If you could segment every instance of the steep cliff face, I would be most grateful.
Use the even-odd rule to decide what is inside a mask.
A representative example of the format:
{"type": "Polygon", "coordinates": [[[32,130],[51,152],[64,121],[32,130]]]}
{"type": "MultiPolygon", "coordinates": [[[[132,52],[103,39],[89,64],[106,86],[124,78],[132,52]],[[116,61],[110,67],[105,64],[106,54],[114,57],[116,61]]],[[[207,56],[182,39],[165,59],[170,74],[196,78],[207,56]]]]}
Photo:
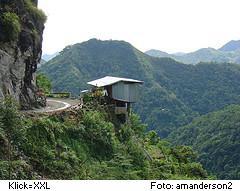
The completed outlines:
{"type": "Polygon", "coordinates": [[[9,95],[15,98],[19,103],[22,109],[26,109],[39,106],[35,81],[35,73],[37,68],[37,64],[40,63],[42,43],[42,35],[46,18],[42,11],[37,9],[37,0],[0,0],[0,99],[9,95]]]}

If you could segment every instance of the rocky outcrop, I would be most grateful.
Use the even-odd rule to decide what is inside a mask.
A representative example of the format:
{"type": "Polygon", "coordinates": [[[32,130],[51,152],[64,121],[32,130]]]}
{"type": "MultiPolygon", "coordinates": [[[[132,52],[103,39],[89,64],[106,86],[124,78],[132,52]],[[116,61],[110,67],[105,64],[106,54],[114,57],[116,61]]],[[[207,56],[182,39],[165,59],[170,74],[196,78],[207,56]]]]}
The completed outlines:
{"type": "Polygon", "coordinates": [[[19,103],[22,109],[28,109],[34,107],[38,107],[39,103],[38,102],[37,90],[35,80],[35,74],[37,67],[37,65],[40,61],[41,56],[42,40],[42,35],[44,28],[44,22],[45,18],[41,11],[36,8],[37,4],[37,0],[1,0],[0,2],[1,6],[0,11],[0,19],[4,19],[3,18],[4,13],[10,13],[14,14],[18,17],[20,26],[20,30],[18,34],[16,39],[8,39],[6,30],[4,30],[6,23],[0,22],[0,99],[5,97],[9,95],[16,99],[19,103]]]}

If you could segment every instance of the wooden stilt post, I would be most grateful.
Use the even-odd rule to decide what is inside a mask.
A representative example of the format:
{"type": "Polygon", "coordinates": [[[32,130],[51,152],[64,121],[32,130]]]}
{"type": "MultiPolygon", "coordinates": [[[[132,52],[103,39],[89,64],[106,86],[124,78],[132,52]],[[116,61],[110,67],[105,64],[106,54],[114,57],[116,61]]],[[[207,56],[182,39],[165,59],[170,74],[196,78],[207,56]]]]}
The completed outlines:
{"type": "Polygon", "coordinates": [[[127,109],[126,118],[126,122],[128,122],[130,113],[130,102],[128,102],[126,103],[127,109]]]}

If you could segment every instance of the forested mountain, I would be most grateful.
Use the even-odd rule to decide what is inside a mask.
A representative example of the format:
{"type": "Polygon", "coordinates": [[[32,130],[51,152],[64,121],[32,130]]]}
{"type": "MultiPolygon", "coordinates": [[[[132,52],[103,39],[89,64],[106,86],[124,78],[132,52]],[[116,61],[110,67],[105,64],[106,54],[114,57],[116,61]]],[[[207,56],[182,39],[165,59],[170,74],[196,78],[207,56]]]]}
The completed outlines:
{"type": "Polygon", "coordinates": [[[175,59],[177,61],[182,62],[186,64],[196,64],[200,62],[215,62],[220,63],[224,62],[235,63],[240,64],[239,60],[240,58],[240,41],[231,41],[229,42],[219,49],[209,48],[203,48],[196,51],[180,55],[166,53],[159,50],[150,50],[146,52],[145,53],[151,56],[158,57],[167,57],[175,59]]]}
{"type": "Polygon", "coordinates": [[[166,137],[174,128],[187,124],[196,116],[220,109],[229,104],[240,103],[240,66],[232,64],[216,64],[212,63],[208,64],[188,65],[182,64],[169,58],[156,58],[146,55],[124,41],[101,41],[93,39],[86,42],[67,47],[56,57],[42,67],[39,71],[45,74],[52,80],[54,91],[69,91],[76,95],[82,90],[88,87],[85,82],[108,75],[139,79],[144,81],[144,85],[141,89],[140,100],[134,107],[136,112],[141,116],[142,120],[150,126],[150,129],[155,129],[162,137],[166,137]]]}
{"type": "Polygon", "coordinates": [[[170,142],[177,144],[182,144],[192,146],[194,150],[198,151],[200,155],[198,160],[211,172],[217,174],[219,179],[240,179],[240,116],[240,105],[233,105],[227,107],[222,110],[211,113],[203,116],[196,119],[191,123],[186,126],[180,128],[176,131],[170,135],[170,142]]]}

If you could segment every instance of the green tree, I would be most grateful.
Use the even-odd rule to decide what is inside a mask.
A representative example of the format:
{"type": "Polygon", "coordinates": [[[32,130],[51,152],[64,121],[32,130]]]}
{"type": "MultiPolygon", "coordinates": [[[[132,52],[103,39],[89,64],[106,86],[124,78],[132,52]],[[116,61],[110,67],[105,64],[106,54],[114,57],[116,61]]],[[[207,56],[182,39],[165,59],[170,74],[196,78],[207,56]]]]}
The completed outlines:
{"type": "Polygon", "coordinates": [[[45,92],[43,93],[49,94],[51,91],[51,86],[52,88],[50,80],[48,79],[46,75],[39,73],[41,74],[37,74],[36,81],[37,79],[37,87],[42,90],[45,92]]]}

